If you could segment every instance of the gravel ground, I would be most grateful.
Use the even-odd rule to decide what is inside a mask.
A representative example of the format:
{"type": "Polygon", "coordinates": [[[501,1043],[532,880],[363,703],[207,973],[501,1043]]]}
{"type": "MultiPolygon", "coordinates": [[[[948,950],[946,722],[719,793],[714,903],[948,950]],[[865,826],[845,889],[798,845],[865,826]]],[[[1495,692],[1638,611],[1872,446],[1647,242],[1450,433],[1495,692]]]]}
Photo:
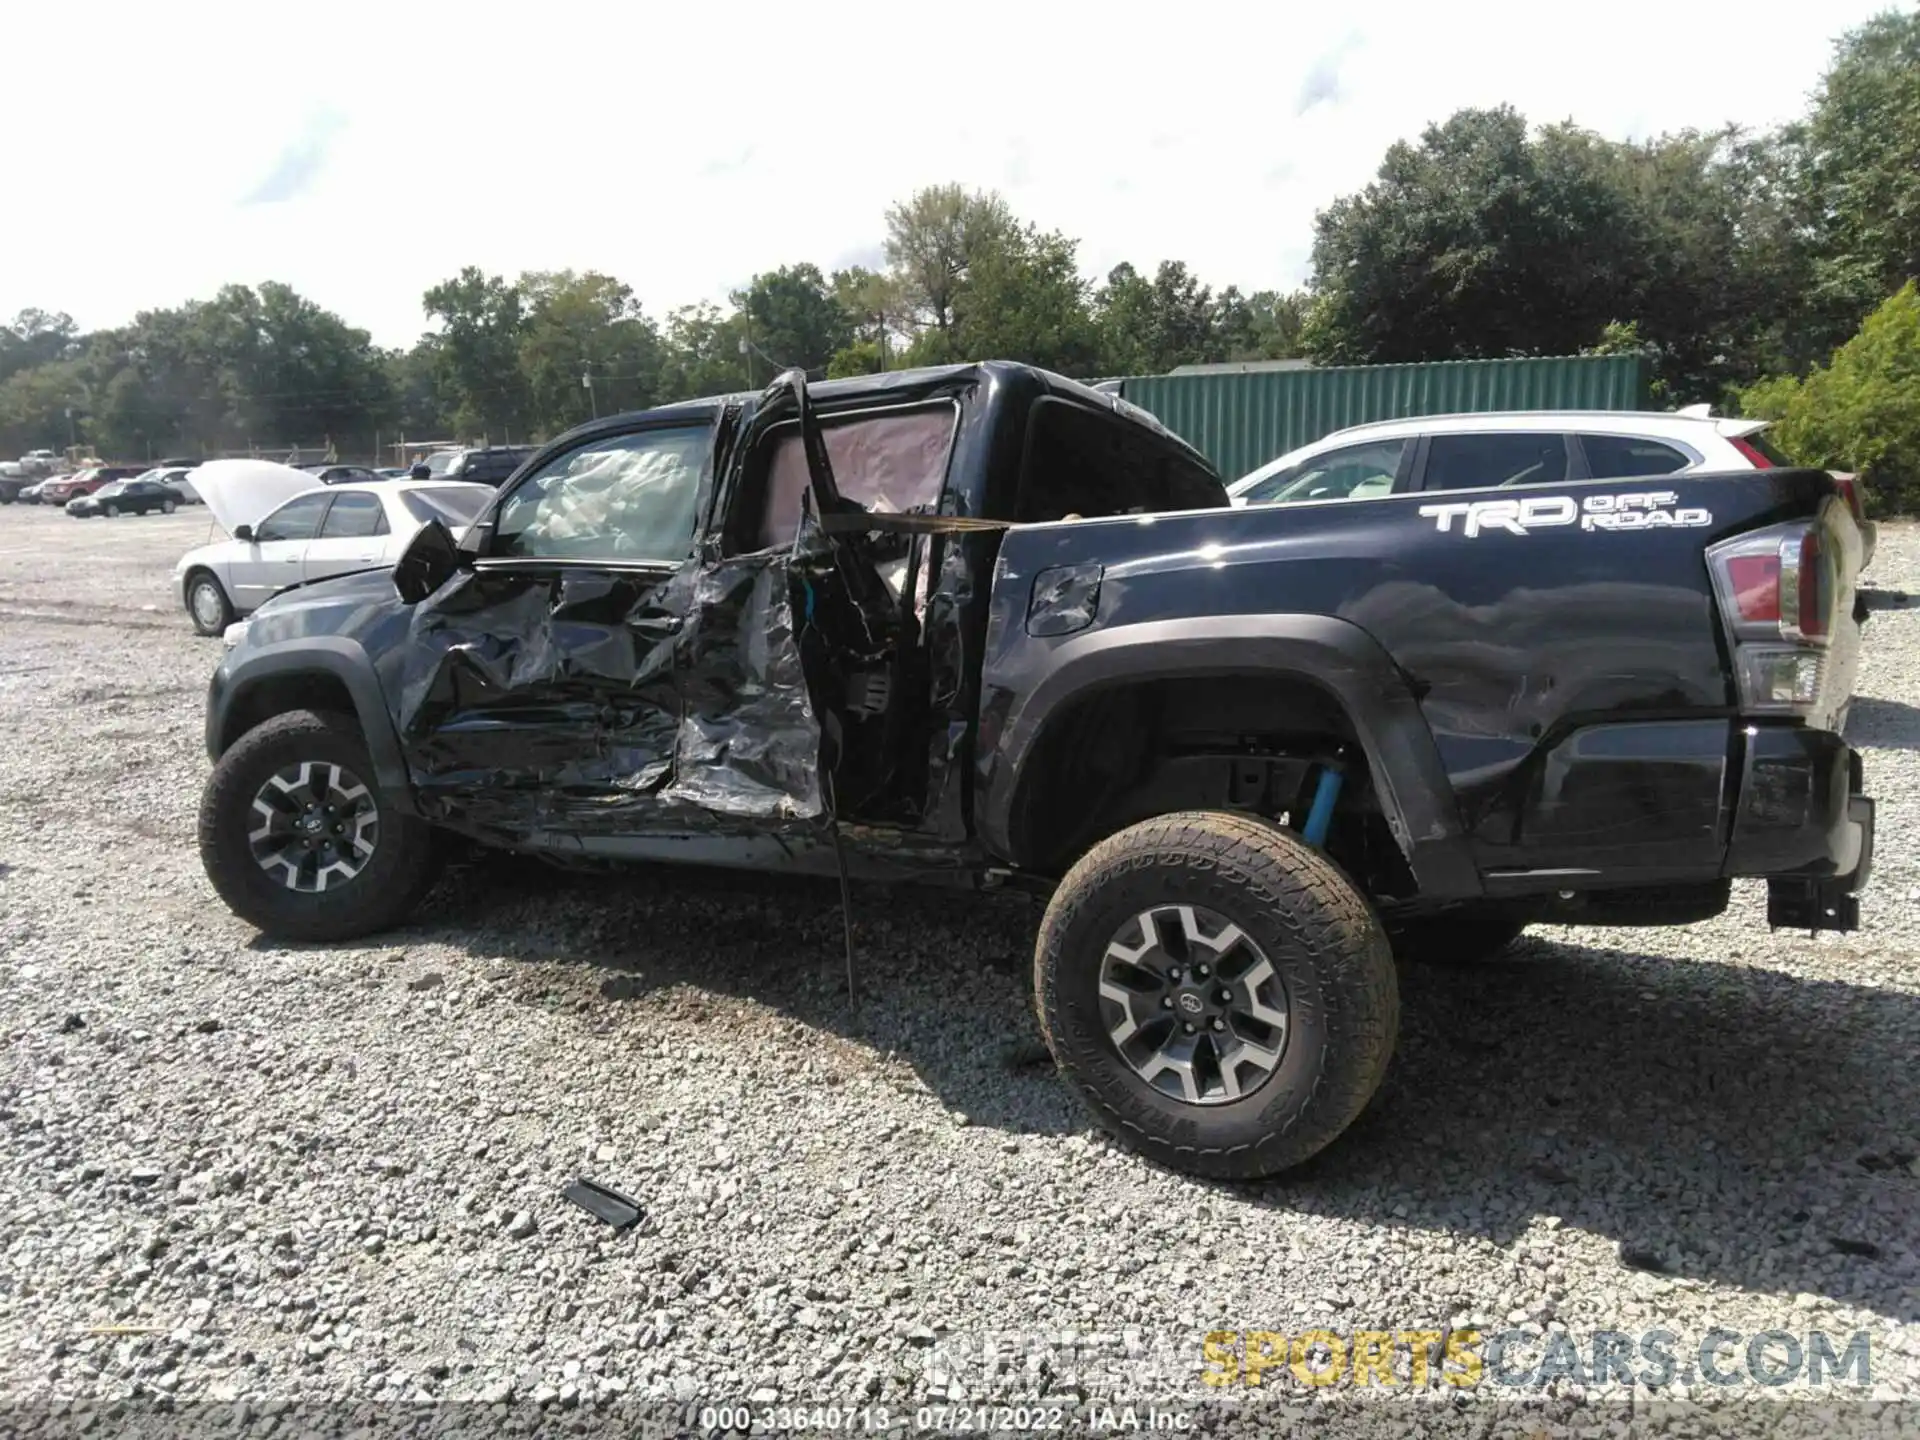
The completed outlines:
{"type": "MultiPolygon", "coordinates": [[[[1328,1431],[1449,1419],[1482,1433],[1522,1422],[1485,1387],[1363,1405],[1349,1390],[1201,1385],[1206,1331],[1523,1329],[1538,1356],[1563,1332],[1590,1358],[1595,1330],[1672,1332],[1680,1371],[1665,1388],[1555,1379],[1535,1416],[1662,1415],[1649,1401],[1769,1402],[1765,1425],[1827,1434],[1804,1385],[1715,1387],[1691,1371],[1702,1336],[1767,1332],[1871,1334],[1871,1382],[1825,1395],[1920,1401],[1920,604],[1920,527],[1884,526],[1852,732],[1880,807],[1880,857],[1859,933],[1770,936],[1758,886],[1716,922],[1667,931],[1538,929],[1510,962],[1461,973],[1406,972],[1401,1049],[1383,1094],[1353,1132],[1304,1174],[1258,1187],[1210,1185],[1158,1170],[1097,1138],[1047,1066],[1028,1005],[1033,901],[857,889],[861,1009],[846,1006],[833,886],[675,871],[580,879],[504,858],[458,866],[409,928],[356,948],[273,945],[227,914],[202,876],[194,845],[203,689],[218,643],[195,638],[167,579],[176,555],[207,534],[205,513],[84,523],[20,506],[0,511],[0,1013],[9,1046],[0,1091],[0,1399],[510,1400],[494,1417],[630,1415],[638,1402],[678,1402],[688,1429],[701,1402],[866,1404],[910,1420],[918,1408],[1053,1398],[1076,1430],[1107,1396],[1205,1412],[1203,1428],[1265,1431],[1276,1421],[1248,1396],[1308,1403],[1328,1431]],[[559,1200],[561,1187],[584,1173],[642,1200],[643,1225],[618,1235],[559,1200]]],[[[1918,1427],[1920,1409],[1853,1405],[1845,1424],[1918,1427]]]]}

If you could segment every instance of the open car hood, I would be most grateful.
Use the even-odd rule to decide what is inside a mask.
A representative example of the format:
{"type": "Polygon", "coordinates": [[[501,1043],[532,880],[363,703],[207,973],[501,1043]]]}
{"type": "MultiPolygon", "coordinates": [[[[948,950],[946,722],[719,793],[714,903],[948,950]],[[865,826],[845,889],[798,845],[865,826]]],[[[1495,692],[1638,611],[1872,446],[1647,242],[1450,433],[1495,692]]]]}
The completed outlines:
{"type": "Polygon", "coordinates": [[[323,487],[315,475],[274,462],[248,459],[210,461],[192,470],[188,478],[219,524],[230,533],[239,525],[254,525],[279,506],[299,493],[323,487]]]}

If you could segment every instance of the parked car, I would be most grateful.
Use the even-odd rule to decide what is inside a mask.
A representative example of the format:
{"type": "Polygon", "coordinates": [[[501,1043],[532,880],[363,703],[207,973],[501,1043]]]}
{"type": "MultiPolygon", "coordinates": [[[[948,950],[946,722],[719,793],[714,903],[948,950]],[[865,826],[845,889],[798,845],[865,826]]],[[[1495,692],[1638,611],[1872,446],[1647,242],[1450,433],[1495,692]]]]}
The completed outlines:
{"type": "Polygon", "coordinates": [[[28,450],[15,461],[0,463],[0,504],[12,504],[19,498],[22,490],[52,475],[59,467],[58,459],[50,449],[28,450]]]}
{"type": "Polygon", "coordinates": [[[411,473],[407,467],[378,467],[375,472],[381,479],[400,479],[409,478],[411,473]]]}
{"type": "Polygon", "coordinates": [[[142,478],[110,482],[90,495],[78,496],[66,503],[66,514],[78,518],[103,517],[114,518],[122,514],[173,513],[182,502],[180,493],[170,486],[142,478]]]}
{"type": "Polygon", "coordinates": [[[164,461],[143,471],[135,478],[139,481],[157,483],[175,490],[177,503],[187,505],[203,503],[188,478],[198,462],[164,461]]]}
{"type": "Polygon", "coordinates": [[[491,488],[456,482],[351,484],[313,487],[311,476],[292,470],[294,494],[268,492],[266,502],[252,505],[222,493],[219,471],[228,463],[267,471],[288,469],[260,462],[222,462],[195,471],[203,496],[232,538],[190,550],[174,568],[175,586],[198,632],[218,636],[235,620],[282,591],[337,575],[390,568],[414,532],[430,519],[460,529],[478,514],[492,494],[491,488]]]}
{"type": "Polygon", "coordinates": [[[379,471],[358,464],[318,463],[304,463],[293,467],[312,474],[323,484],[359,483],[370,483],[383,478],[379,471]]]}
{"type": "Polygon", "coordinates": [[[495,446],[483,448],[437,452],[410,468],[409,475],[417,481],[431,478],[452,479],[496,485],[506,480],[525,459],[536,452],[537,446],[495,446]]]}
{"type": "Polygon", "coordinates": [[[0,467],[0,504],[10,504],[17,501],[28,504],[40,503],[44,488],[48,483],[66,479],[67,473],[51,460],[51,451],[30,451],[18,461],[0,467]]]}
{"type": "Polygon", "coordinates": [[[536,453],[460,538],[425,525],[391,572],[310,584],[262,605],[212,676],[205,733],[214,768],[198,810],[202,864],[231,909],[274,937],[338,941],[398,923],[433,880],[436,828],[565,860],[654,860],[1026,887],[1050,895],[1035,953],[1036,1007],[1054,1057],[1099,1121],[1166,1165],[1241,1179],[1296,1166],[1341,1134],[1382,1083],[1400,1010],[1394,953],[1472,959],[1500,950],[1533,920],[1672,926],[1724,911],[1734,876],[1768,879],[1768,924],[1800,930],[1852,928],[1870,868],[1874,816],[1858,758],[1842,737],[1861,634],[1859,529],[1830,475],[1791,468],[1519,485],[1504,460],[1444,496],[1392,493],[1371,504],[1229,508],[1224,485],[1197,453],[1133,406],[1026,366],[988,363],[808,384],[793,371],[765,392],[599,420],[536,453]]]}
{"type": "Polygon", "coordinates": [[[162,484],[176,491],[179,504],[194,505],[203,503],[190,478],[198,462],[164,462],[142,473],[137,479],[162,484]]]}
{"type": "Polygon", "coordinates": [[[141,474],[144,467],[120,465],[100,465],[87,467],[70,475],[48,480],[39,489],[39,502],[62,505],[77,496],[88,495],[115,481],[134,478],[141,474]]]}
{"type": "MultiPolygon", "coordinates": [[[[1493,412],[1414,417],[1347,427],[1288,453],[1231,483],[1228,490],[1236,505],[1367,499],[1416,491],[1434,492],[1481,485],[1555,484],[1592,478],[1647,478],[1707,471],[1770,469],[1789,464],[1764,437],[1769,421],[1714,416],[1697,407],[1683,412],[1493,412]]],[[[1854,476],[1835,476],[1862,532],[1865,553],[1870,559],[1877,531],[1866,519],[1854,476]]]]}

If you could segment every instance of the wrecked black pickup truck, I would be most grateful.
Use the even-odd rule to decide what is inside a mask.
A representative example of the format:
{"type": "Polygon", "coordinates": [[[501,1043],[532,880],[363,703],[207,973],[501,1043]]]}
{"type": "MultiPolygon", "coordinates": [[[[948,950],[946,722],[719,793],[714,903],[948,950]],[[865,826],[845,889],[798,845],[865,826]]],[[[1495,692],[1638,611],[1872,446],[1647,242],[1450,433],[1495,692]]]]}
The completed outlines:
{"type": "Polygon", "coordinates": [[[1198,454],[1126,402],[1029,367],[990,363],[808,385],[791,374],[766,391],[596,421],[543,447],[459,540],[429,525],[395,567],[283,593],[256,613],[211,680],[200,848],[213,884],[235,912],[276,937],[337,940],[399,922],[430,884],[443,832],[566,861],[661,861],[1033,887],[1051,894],[1035,953],[1037,1008],[1057,1062],[1103,1123],[1160,1161],[1210,1175],[1249,1178],[1298,1164],[1344,1131],[1382,1082],[1399,1022],[1394,956],[1468,959],[1498,951],[1534,919],[1662,926],[1719,914],[1735,877],[1767,877],[1771,925],[1851,929],[1870,864],[1873,813],[1857,757],[1841,737],[1861,630],[1859,528],[1828,474],[1794,469],[1608,480],[1235,510],[1198,454]]]}

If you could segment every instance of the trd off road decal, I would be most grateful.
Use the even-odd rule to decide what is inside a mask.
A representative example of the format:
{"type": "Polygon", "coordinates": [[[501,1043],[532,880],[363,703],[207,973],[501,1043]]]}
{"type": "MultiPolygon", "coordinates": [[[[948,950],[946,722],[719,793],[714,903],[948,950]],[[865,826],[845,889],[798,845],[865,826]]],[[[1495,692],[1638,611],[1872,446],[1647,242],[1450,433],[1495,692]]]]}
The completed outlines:
{"type": "Polygon", "coordinates": [[[1519,499],[1443,503],[1420,506],[1421,517],[1435,519],[1439,533],[1453,533],[1455,519],[1461,520],[1460,533],[1472,539],[1488,531],[1525,535],[1534,530],[1578,524],[1583,531],[1637,531],[1655,528],[1708,526],[1713,522],[1710,510],[1696,507],[1674,508],[1679,497],[1670,491],[1586,495],[1578,503],[1570,496],[1535,496],[1519,499]]]}

